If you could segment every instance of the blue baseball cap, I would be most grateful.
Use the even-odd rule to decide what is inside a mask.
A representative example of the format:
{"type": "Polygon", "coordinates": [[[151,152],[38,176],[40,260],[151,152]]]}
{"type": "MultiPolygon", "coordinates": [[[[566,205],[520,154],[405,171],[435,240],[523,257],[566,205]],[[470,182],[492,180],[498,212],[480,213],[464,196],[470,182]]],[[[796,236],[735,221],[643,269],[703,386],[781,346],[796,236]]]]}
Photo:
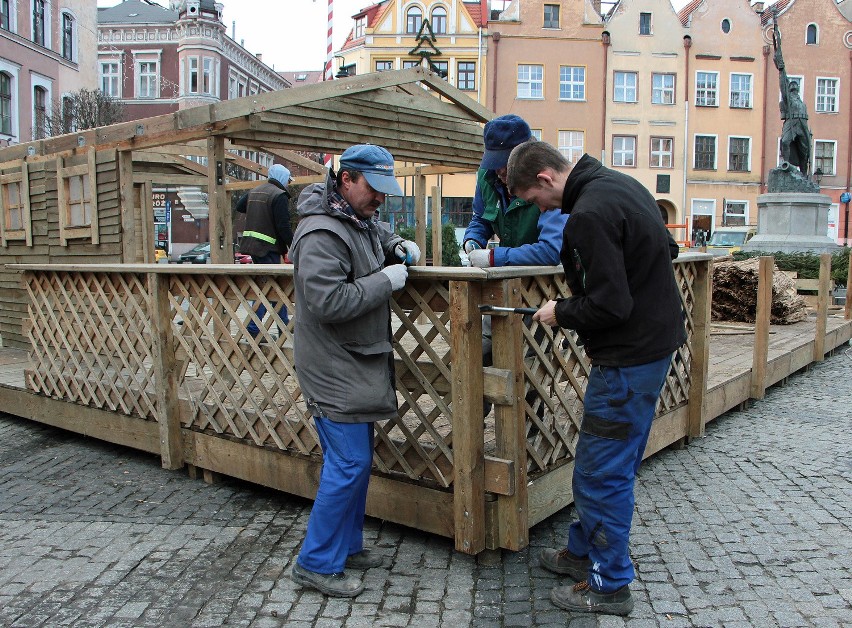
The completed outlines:
{"type": "Polygon", "coordinates": [[[403,196],[403,192],[394,175],[394,159],[390,152],[379,146],[367,144],[353,146],[345,150],[340,159],[340,169],[351,170],[361,172],[371,187],[378,192],[391,195],[403,196]]]}
{"type": "Polygon", "coordinates": [[[519,116],[512,114],[495,117],[484,126],[484,140],[485,150],[481,164],[481,168],[488,170],[496,170],[507,166],[510,153],[513,148],[529,140],[532,136],[529,125],[519,116]]]}

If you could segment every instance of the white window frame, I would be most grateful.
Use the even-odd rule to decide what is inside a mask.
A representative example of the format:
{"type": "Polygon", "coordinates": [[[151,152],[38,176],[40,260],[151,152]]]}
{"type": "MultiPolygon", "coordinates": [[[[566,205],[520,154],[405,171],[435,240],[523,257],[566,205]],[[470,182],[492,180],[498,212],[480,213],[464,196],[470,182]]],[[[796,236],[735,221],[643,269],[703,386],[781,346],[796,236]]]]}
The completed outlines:
{"type": "Polygon", "coordinates": [[[814,111],[817,113],[839,113],[839,107],[840,83],[840,77],[831,77],[817,76],[815,80],[816,85],[815,92],[814,111]],[[821,81],[825,85],[832,81],[835,89],[833,94],[820,93],[821,81]],[[832,108],[825,108],[825,102],[831,102],[832,108]],[[821,99],[823,99],[822,108],[820,106],[821,99]]]}
{"type": "Polygon", "coordinates": [[[531,136],[535,138],[537,142],[542,140],[542,129],[531,129],[531,136]]]}
{"type": "Polygon", "coordinates": [[[639,15],[639,22],[637,34],[640,36],[653,36],[653,13],[649,11],[642,11],[639,15]],[[648,32],[643,34],[642,30],[642,19],[646,14],[648,17],[648,32]]]}
{"type": "Polygon", "coordinates": [[[188,56],[186,59],[186,75],[185,94],[190,95],[201,95],[201,71],[200,58],[197,56],[188,56]],[[192,89],[192,83],[193,75],[195,76],[196,82],[196,88],[194,92],[192,89]]]}
{"type": "MultiPolygon", "coordinates": [[[[161,60],[162,50],[132,50],[134,73],[134,94],[135,98],[145,100],[156,99],[160,97],[160,78],[162,65],[161,60]],[[153,93],[143,95],[142,84],[142,63],[147,64],[154,63],[153,86],[153,93]]],[[[146,72],[145,76],[148,80],[150,89],[150,79],[152,75],[146,72]]]]}
{"type": "Polygon", "coordinates": [[[17,28],[18,0],[9,0],[9,23],[8,32],[13,33],[17,33],[17,28]]]}
{"type": "Polygon", "coordinates": [[[674,138],[670,136],[651,136],[649,144],[650,152],[649,167],[655,169],[674,169],[674,158],[673,154],[674,148],[674,138]],[[669,144],[669,150],[665,150],[662,146],[655,150],[654,141],[667,141],[669,144]],[[668,161],[668,165],[664,165],[664,160],[667,156],[668,161]],[[659,163],[655,166],[655,158],[659,163]]]}
{"type": "Polygon", "coordinates": [[[201,80],[199,86],[201,95],[217,96],[216,83],[216,61],[215,57],[204,56],[201,61],[200,76],[201,80]]]}
{"type": "Polygon", "coordinates": [[[562,17],[560,4],[551,1],[543,2],[542,13],[542,28],[549,30],[557,30],[561,28],[561,17],[562,17]],[[545,10],[549,7],[553,8],[555,7],[557,16],[556,21],[556,26],[547,25],[545,21],[545,10]]]}
{"type": "Polygon", "coordinates": [[[114,98],[122,98],[122,60],[119,58],[99,58],[98,62],[99,64],[99,87],[103,93],[114,98]],[[103,88],[105,87],[104,80],[105,78],[109,78],[111,84],[114,80],[116,94],[109,90],[103,88]],[[115,73],[105,74],[104,69],[105,65],[115,66],[115,73]]]}
{"type": "Polygon", "coordinates": [[[367,21],[366,16],[361,16],[355,20],[354,34],[353,36],[356,40],[365,36],[366,26],[367,21]]]}
{"type": "Polygon", "coordinates": [[[750,173],[752,169],[751,166],[753,150],[753,140],[751,136],[744,136],[733,135],[728,136],[727,151],[727,169],[729,172],[744,173],[750,173]],[[746,170],[735,170],[731,168],[731,146],[732,140],[744,140],[742,139],[748,140],[748,152],[746,162],[746,170]]]}
{"type": "Polygon", "coordinates": [[[837,176],[838,146],[838,140],[819,139],[815,138],[812,154],[813,156],[812,172],[816,171],[817,165],[816,161],[817,155],[816,147],[818,143],[833,145],[833,149],[832,168],[831,172],[827,172],[823,168],[823,176],[837,176]]]}
{"type": "Polygon", "coordinates": [[[718,170],[719,142],[719,138],[717,134],[695,133],[693,136],[693,155],[692,166],[694,170],[713,171],[718,170]],[[715,145],[713,160],[713,164],[712,168],[697,168],[697,156],[698,152],[696,149],[696,142],[699,137],[709,137],[714,138],[714,147],[715,145]]]}
{"type": "Polygon", "coordinates": [[[634,103],[638,102],[638,72],[632,71],[614,71],[613,78],[613,101],[619,103],[634,103]],[[632,85],[629,84],[628,77],[632,77],[632,85]],[[632,100],[630,97],[632,89],[632,100]],[[620,78],[625,80],[619,81],[620,78]]]}
{"type": "Polygon", "coordinates": [[[59,31],[60,39],[59,54],[65,59],[78,64],[79,54],[79,29],[78,20],[74,12],[70,8],[63,7],[60,12],[59,17],[59,31]],[[64,50],[65,40],[64,36],[65,16],[70,16],[71,22],[71,57],[64,57],[64,50]]]}
{"type": "Polygon", "coordinates": [[[752,109],[754,100],[754,75],[750,73],[732,72],[729,77],[729,107],[735,109],[752,109]],[[734,85],[735,77],[747,77],[748,83],[748,89],[745,93],[747,103],[745,106],[741,105],[735,105],[734,100],[735,94],[742,96],[744,90],[740,89],[735,90],[734,85]]]}
{"type": "Polygon", "coordinates": [[[458,89],[465,91],[472,91],[477,89],[477,82],[478,82],[476,61],[457,61],[455,66],[456,72],[456,85],[458,89]],[[473,84],[469,86],[462,86],[460,79],[462,74],[462,65],[468,65],[472,66],[472,70],[468,71],[466,67],[464,71],[466,77],[469,73],[473,78],[473,84]]]}
{"type": "Polygon", "coordinates": [[[394,69],[394,60],[380,59],[375,61],[375,71],[378,72],[390,71],[394,69]],[[389,64],[389,66],[380,69],[378,64],[389,64]]]}
{"type": "Polygon", "coordinates": [[[820,41],[820,30],[818,24],[812,22],[806,25],[805,32],[805,36],[804,41],[805,45],[810,46],[819,45],[820,41]],[[808,31],[812,26],[815,31],[815,41],[812,43],[808,42],[808,31]]]}
{"type": "Polygon", "coordinates": [[[698,70],[695,76],[695,105],[702,107],[719,107],[719,71],[698,70]],[[704,87],[700,87],[700,83],[699,79],[703,75],[711,76],[715,77],[715,86],[712,88],[704,87]],[[712,94],[713,103],[701,101],[707,101],[712,94]],[[703,97],[700,95],[704,93],[703,97]]]}
{"type": "Polygon", "coordinates": [[[37,74],[33,72],[31,76],[30,92],[33,96],[33,100],[31,108],[31,131],[34,131],[36,127],[36,121],[34,95],[34,91],[36,87],[40,87],[44,89],[46,93],[45,112],[46,118],[49,119],[52,115],[53,89],[53,80],[49,78],[37,74]]]}
{"type": "Polygon", "coordinates": [[[156,60],[146,59],[137,59],[135,62],[136,83],[135,96],[139,99],[155,99],[159,97],[159,65],[156,60]],[[153,66],[153,72],[149,71],[143,73],[143,66],[153,66]]]}
{"type": "Polygon", "coordinates": [[[21,66],[12,63],[0,58],[0,72],[4,72],[10,76],[11,105],[10,112],[11,117],[10,134],[0,133],[0,138],[16,142],[20,142],[19,115],[20,87],[20,74],[21,66]]]}
{"type": "MultiPolygon", "coordinates": [[[[52,48],[52,14],[53,0],[44,0],[45,8],[45,22],[43,26],[44,30],[44,43],[39,45],[43,45],[44,48],[51,50],[52,48]]],[[[30,41],[35,43],[35,24],[31,21],[35,10],[36,0],[30,0],[30,8],[31,34],[30,41]]]]}
{"type": "Polygon", "coordinates": [[[558,149],[566,159],[568,159],[572,164],[576,164],[585,152],[585,132],[582,130],[572,129],[560,130],[558,132],[558,149]]]}
{"type": "Polygon", "coordinates": [[[652,104],[667,105],[675,105],[676,75],[671,73],[652,72],[652,104]],[[667,78],[671,80],[671,85],[661,84],[663,85],[657,85],[657,79],[662,79],[664,84],[667,78]],[[666,96],[670,99],[666,102],[666,96]],[[658,94],[660,97],[658,100],[658,94]]]}
{"type": "Polygon", "coordinates": [[[733,199],[723,199],[722,216],[722,226],[745,226],[749,224],[749,200],[733,199]],[[729,214],[728,209],[728,204],[741,204],[743,207],[743,211],[742,215],[743,221],[742,225],[731,225],[728,221],[729,216],[740,216],[740,214],[729,214]]]}
{"type": "Polygon", "coordinates": [[[448,13],[446,8],[442,6],[437,6],[432,9],[430,16],[430,22],[434,35],[446,35],[448,31],[448,13]],[[443,11],[443,15],[438,15],[438,17],[442,17],[443,26],[439,26],[439,22],[435,21],[436,13],[438,10],[443,11]]]}
{"type": "Polygon", "coordinates": [[[417,34],[422,27],[423,18],[424,12],[422,7],[416,5],[412,5],[404,8],[404,17],[405,27],[404,34],[417,34]],[[413,11],[419,12],[419,20],[414,28],[411,28],[411,19],[413,17],[413,11]]]}
{"type": "Polygon", "coordinates": [[[517,98],[528,100],[540,100],[544,99],[544,66],[540,64],[519,64],[517,67],[517,98]],[[539,77],[534,75],[539,73],[539,77]]]}
{"type": "Polygon", "coordinates": [[[612,135],[612,167],[637,167],[637,155],[636,151],[637,141],[637,136],[633,135],[612,135]],[[626,157],[632,157],[632,163],[626,163],[626,157]],[[632,148],[628,145],[632,140],[632,148]],[[622,145],[618,146],[619,142],[622,145]]]}
{"type": "MultiPolygon", "coordinates": [[[[690,213],[689,217],[690,221],[689,228],[690,240],[695,229],[694,222],[695,215],[702,216],[710,216],[711,232],[715,229],[716,222],[715,217],[716,207],[717,203],[716,199],[700,198],[693,198],[690,202],[690,213]]],[[[710,233],[706,234],[709,240],[710,233]]]]}
{"type": "Polygon", "coordinates": [[[560,101],[586,102],[586,66],[580,66],[560,65],[559,72],[560,81],[559,96],[560,101]],[[582,75],[578,80],[576,75],[578,72],[582,75]],[[575,97],[575,91],[579,93],[575,97]]]}

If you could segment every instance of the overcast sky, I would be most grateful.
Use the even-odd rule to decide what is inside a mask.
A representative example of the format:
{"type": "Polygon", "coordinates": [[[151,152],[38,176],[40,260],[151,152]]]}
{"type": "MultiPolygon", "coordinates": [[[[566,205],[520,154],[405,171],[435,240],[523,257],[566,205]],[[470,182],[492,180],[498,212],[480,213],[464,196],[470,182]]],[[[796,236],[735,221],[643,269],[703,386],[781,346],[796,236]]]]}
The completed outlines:
{"type": "MultiPolygon", "coordinates": [[[[327,54],[326,43],[328,0],[220,0],[224,6],[224,19],[228,34],[233,36],[237,41],[244,40],[243,46],[252,53],[263,53],[263,61],[279,71],[322,70],[327,54]],[[232,22],[236,22],[234,34],[232,28],[232,22]]],[[[374,4],[376,0],[334,0],[333,48],[335,52],[341,47],[353,24],[350,17],[361,9],[374,4]]],[[[119,0],[96,0],[99,7],[115,6],[119,0]]],[[[679,10],[688,0],[673,0],[673,6],[679,10]]],[[[161,5],[168,6],[168,0],[155,0],[161,5]]]]}

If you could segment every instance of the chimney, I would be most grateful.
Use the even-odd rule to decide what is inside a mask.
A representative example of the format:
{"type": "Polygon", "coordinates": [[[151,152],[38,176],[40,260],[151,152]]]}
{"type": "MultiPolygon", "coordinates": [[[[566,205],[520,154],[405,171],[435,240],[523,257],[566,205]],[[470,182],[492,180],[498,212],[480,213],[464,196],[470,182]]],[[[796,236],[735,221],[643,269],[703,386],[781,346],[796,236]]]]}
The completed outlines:
{"type": "Polygon", "coordinates": [[[262,53],[256,53],[256,57],[259,62],[262,62],[262,53]]]}
{"type": "Polygon", "coordinates": [[[755,2],[753,6],[754,11],[758,14],[762,14],[764,11],[765,7],[765,3],[763,2],[755,2]]]}
{"type": "Polygon", "coordinates": [[[232,39],[235,40],[235,20],[233,20],[232,23],[232,39]]]}

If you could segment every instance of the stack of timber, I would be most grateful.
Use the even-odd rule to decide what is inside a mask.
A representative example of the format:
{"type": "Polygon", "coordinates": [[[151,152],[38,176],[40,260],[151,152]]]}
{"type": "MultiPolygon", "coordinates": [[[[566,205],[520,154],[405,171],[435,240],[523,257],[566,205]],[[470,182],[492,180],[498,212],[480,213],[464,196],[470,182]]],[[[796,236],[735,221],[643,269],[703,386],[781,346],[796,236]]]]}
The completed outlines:
{"type": "MultiPolygon", "coordinates": [[[[712,320],[753,323],[756,317],[759,258],[751,258],[740,261],[724,261],[713,264],[712,320]]],[[[791,324],[805,319],[807,315],[807,306],[805,300],[797,294],[795,281],[774,266],[773,273],[771,324],[791,324]]]]}

